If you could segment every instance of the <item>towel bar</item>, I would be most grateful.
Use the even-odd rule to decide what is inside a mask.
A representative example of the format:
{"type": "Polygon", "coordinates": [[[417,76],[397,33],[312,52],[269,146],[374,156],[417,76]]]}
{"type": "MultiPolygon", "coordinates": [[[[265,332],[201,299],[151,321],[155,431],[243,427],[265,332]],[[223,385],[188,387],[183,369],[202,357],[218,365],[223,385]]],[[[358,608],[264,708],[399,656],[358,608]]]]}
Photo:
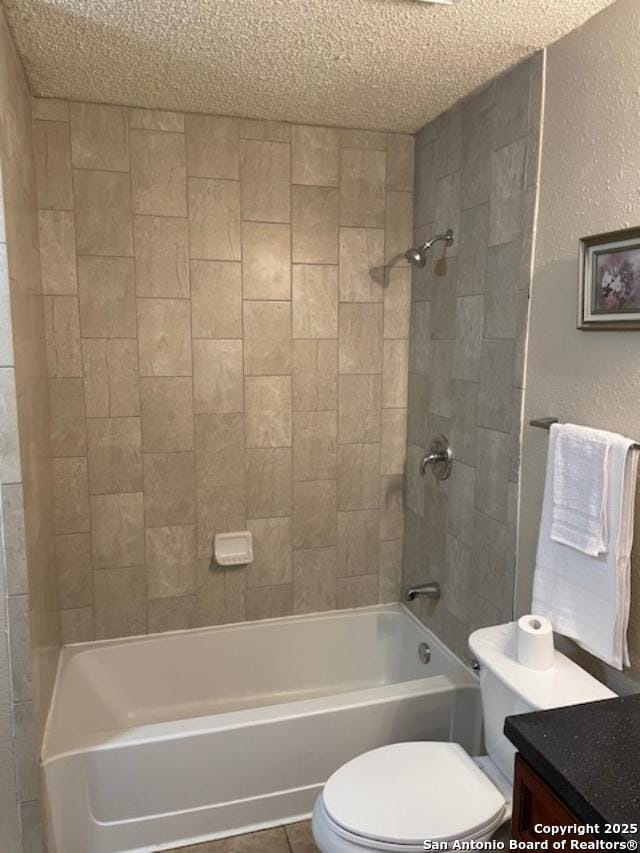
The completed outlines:
{"type": "MultiPolygon", "coordinates": [[[[545,417],[537,419],[534,419],[529,422],[530,426],[544,429],[549,430],[552,424],[558,423],[559,419],[556,417],[550,416],[552,417],[545,417]]],[[[640,443],[634,442],[632,446],[634,450],[640,449],[640,443]]]]}

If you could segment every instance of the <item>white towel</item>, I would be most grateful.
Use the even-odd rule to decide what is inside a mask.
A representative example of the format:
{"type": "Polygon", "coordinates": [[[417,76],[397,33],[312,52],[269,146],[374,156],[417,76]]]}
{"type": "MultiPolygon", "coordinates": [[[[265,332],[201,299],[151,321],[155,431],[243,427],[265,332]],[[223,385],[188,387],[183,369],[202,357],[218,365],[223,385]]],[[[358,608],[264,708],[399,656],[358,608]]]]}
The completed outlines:
{"type": "Polygon", "coordinates": [[[612,434],[607,468],[608,480],[606,508],[610,543],[607,553],[595,557],[586,555],[551,539],[553,474],[557,431],[552,429],[546,470],[545,493],[539,535],[531,610],[550,619],[555,631],[573,639],[587,651],[620,670],[629,663],[627,636],[630,601],[630,556],[633,537],[634,504],[639,453],[632,451],[632,441],[612,434]]]}
{"type": "Polygon", "coordinates": [[[572,547],[590,556],[597,556],[608,551],[607,514],[606,510],[608,479],[608,460],[614,434],[600,430],[568,424],[552,425],[551,432],[555,440],[551,444],[554,448],[553,489],[551,538],[555,541],[572,547]]]}

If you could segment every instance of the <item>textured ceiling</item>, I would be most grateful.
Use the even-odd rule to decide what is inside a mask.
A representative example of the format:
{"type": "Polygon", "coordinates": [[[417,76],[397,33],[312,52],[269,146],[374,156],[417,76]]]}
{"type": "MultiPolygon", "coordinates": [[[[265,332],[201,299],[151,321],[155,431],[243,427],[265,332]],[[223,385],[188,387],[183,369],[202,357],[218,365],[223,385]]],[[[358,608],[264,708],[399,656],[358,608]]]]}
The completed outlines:
{"type": "Polygon", "coordinates": [[[362,128],[413,131],[479,85],[537,49],[551,43],[612,2],[608,0],[458,0],[454,6],[433,6],[408,0],[3,0],[35,95],[362,128]]]}

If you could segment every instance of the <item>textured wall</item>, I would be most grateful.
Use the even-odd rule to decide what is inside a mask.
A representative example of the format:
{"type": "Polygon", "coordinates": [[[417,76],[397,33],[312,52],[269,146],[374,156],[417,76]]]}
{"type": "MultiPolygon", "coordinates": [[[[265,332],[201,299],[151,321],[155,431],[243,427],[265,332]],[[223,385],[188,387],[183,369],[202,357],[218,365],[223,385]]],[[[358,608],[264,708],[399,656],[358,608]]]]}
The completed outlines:
{"type": "Polygon", "coordinates": [[[439,603],[417,602],[412,608],[459,654],[465,655],[467,635],[474,628],[511,619],[515,561],[523,366],[536,188],[543,59],[540,53],[419,131],[416,148],[416,240],[453,227],[456,242],[444,254],[442,242],[432,253],[426,268],[414,272],[412,295],[404,566],[404,584],[435,579],[441,583],[443,594],[439,603]],[[436,432],[448,435],[456,459],[450,480],[438,484],[430,472],[420,478],[420,461],[436,432]]]}
{"type": "Polygon", "coordinates": [[[412,231],[413,137],[40,100],[34,103],[34,140],[38,178],[42,264],[51,393],[57,567],[63,638],[67,642],[374,603],[398,598],[402,528],[401,498],[404,469],[410,280],[408,268],[385,271],[385,261],[409,244],[412,231]],[[255,561],[247,569],[211,566],[213,534],[246,527],[254,533],[255,561]]]}
{"type": "MultiPolygon", "coordinates": [[[[576,330],[579,237],[637,225],[640,214],[638,167],[640,160],[640,115],[637,108],[637,82],[640,76],[637,36],[640,26],[640,8],[635,0],[621,0],[548,50],[548,58],[538,228],[532,295],[525,406],[525,420],[546,415],[640,437],[640,353],[638,332],[588,332],[576,330]],[[612,72],[609,57],[616,55],[616,70],[612,72]]],[[[523,449],[522,503],[517,606],[522,613],[529,605],[541,506],[548,439],[545,433],[527,427],[523,449]]],[[[638,584],[640,534],[637,527],[633,565],[632,614],[630,626],[632,678],[640,680],[640,606],[638,584]]]]}
{"type": "Polygon", "coordinates": [[[37,750],[50,697],[59,640],[57,603],[52,555],[52,501],[49,423],[43,314],[38,248],[38,229],[31,138],[30,99],[24,76],[7,28],[0,11],[0,507],[0,847],[4,853],[36,852],[41,846],[37,750]]]}

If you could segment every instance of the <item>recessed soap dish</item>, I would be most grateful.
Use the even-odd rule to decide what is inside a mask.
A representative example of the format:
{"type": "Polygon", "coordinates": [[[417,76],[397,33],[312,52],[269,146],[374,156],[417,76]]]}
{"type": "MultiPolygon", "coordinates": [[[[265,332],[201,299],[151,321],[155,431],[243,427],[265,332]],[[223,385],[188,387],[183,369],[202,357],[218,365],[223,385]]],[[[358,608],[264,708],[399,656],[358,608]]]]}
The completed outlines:
{"type": "Polygon", "coordinates": [[[245,565],[251,563],[253,559],[252,532],[248,531],[219,534],[215,536],[214,550],[216,562],[220,565],[224,566],[239,565],[245,565]]]}

